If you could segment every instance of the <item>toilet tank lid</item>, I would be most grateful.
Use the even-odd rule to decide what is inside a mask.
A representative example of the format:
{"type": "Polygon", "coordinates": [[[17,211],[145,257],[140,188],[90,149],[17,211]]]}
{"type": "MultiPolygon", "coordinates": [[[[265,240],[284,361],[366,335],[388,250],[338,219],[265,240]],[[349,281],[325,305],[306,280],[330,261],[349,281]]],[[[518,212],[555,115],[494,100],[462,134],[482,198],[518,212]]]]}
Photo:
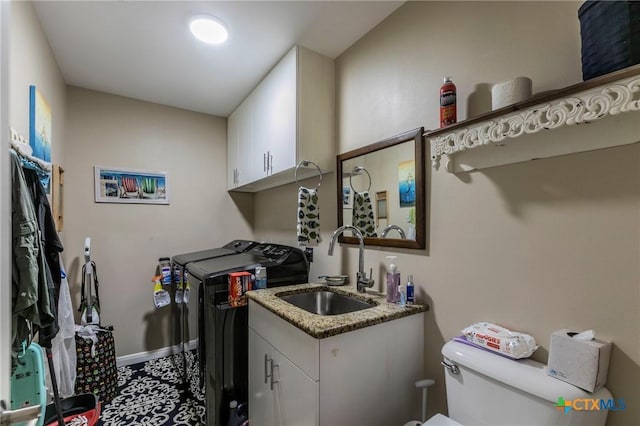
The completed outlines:
{"type": "Polygon", "coordinates": [[[529,359],[512,360],[490,352],[451,340],[443,346],[442,355],[450,362],[482,374],[493,379],[520,390],[551,402],[557,402],[559,395],[568,400],[584,398],[608,400],[612,398],[611,393],[604,387],[594,393],[589,393],[560,380],[547,375],[546,365],[529,359]]]}

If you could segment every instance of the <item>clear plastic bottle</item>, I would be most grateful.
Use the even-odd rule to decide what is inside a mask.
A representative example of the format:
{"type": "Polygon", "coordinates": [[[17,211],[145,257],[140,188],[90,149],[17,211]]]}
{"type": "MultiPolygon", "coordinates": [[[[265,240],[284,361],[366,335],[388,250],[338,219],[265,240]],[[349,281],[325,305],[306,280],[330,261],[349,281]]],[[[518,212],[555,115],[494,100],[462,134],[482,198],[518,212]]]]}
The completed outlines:
{"type": "Polygon", "coordinates": [[[182,272],[181,268],[177,265],[173,265],[173,283],[175,287],[175,292],[174,299],[176,304],[180,304],[183,303],[184,297],[183,299],[184,289],[182,278],[182,272]]]}
{"type": "Polygon", "coordinates": [[[402,307],[406,307],[406,299],[407,301],[406,295],[406,291],[405,287],[400,284],[398,286],[398,304],[402,307]]]}
{"type": "Polygon", "coordinates": [[[159,263],[158,267],[161,278],[162,284],[172,284],[171,265],[171,260],[168,256],[159,258],[159,263]]]}
{"type": "Polygon", "coordinates": [[[257,266],[255,270],[255,289],[266,289],[267,287],[267,274],[266,267],[258,266],[257,266]]]}
{"type": "Polygon", "coordinates": [[[389,260],[389,264],[387,268],[386,283],[386,298],[387,302],[392,303],[398,302],[399,295],[398,292],[398,288],[400,284],[400,274],[397,270],[397,267],[395,263],[396,256],[385,256],[389,260]]]}

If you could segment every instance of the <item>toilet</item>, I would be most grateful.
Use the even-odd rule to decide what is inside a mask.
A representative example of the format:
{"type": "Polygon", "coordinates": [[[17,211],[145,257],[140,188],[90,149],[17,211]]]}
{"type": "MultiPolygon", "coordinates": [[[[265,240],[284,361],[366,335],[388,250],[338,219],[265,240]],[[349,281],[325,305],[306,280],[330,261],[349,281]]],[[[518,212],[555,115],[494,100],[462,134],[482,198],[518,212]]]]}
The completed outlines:
{"type": "Polygon", "coordinates": [[[612,394],[604,387],[594,393],[589,393],[569,384],[546,375],[546,365],[529,359],[513,360],[452,340],[445,344],[442,350],[449,417],[439,414],[424,422],[423,426],[457,426],[461,425],[474,426],[480,425],[495,426],[533,425],[537,426],[558,425],[605,426],[608,410],[590,410],[594,406],[589,402],[580,402],[574,407],[587,409],[564,409],[556,406],[561,396],[566,402],[581,399],[610,401],[612,394]]]}

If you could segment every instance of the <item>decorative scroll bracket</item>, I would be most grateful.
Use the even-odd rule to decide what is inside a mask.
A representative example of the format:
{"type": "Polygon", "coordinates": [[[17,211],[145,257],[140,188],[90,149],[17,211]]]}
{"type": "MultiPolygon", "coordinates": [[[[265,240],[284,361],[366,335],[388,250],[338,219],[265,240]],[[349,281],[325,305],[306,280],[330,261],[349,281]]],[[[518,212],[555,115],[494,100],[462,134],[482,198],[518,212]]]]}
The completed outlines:
{"type": "Polygon", "coordinates": [[[447,133],[436,131],[442,135],[427,136],[431,143],[431,159],[434,170],[439,168],[441,157],[445,156],[445,169],[450,172],[454,171],[452,160],[455,153],[490,145],[498,146],[507,140],[546,130],[557,129],[564,126],[590,123],[604,118],[632,111],[640,111],[640,76],[634,75],[624,79],[579,92],[567,97],[554,99],[548,102],[537,103],[514,112],[512,107],[503,115],[487,114],[493,117],[480,121],[470,119],[470,124],[447,133]]]}

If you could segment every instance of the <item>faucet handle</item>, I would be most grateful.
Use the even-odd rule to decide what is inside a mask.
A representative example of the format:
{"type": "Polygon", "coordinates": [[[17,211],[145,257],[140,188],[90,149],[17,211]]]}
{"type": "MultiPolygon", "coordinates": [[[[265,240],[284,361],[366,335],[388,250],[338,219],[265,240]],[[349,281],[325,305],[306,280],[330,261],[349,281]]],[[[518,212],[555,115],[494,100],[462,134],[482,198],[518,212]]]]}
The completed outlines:
{"type": "MultiPolygon", "coordinates": [[[[357,285],[358,289],[364,291],[364,288],[370,288],[374,286],[375,282],[372,278],[368,278],[365,272],[358,272],[357,275],[357,285]]],[[[372,276],[372,267],[370,271],[370,276],[372,276]]]]}

